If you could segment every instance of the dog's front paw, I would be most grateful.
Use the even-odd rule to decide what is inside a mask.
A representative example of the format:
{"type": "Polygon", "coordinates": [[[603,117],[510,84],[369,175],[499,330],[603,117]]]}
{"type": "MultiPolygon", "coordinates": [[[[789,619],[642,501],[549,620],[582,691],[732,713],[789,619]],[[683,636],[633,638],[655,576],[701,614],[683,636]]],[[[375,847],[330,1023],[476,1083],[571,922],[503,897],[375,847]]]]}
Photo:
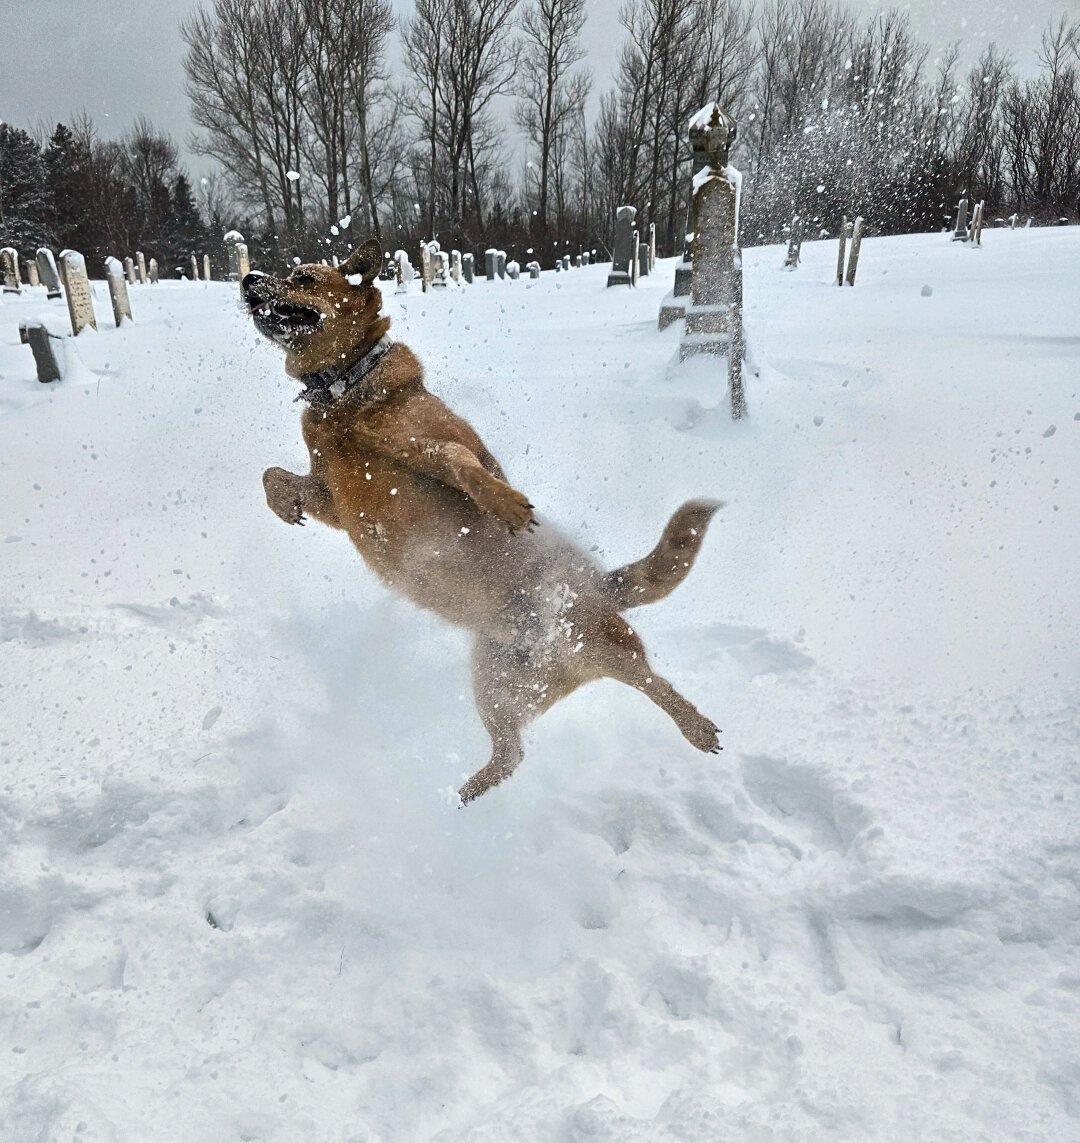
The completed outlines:
{"type": "Polygon", "coordinates": [[[267,470],[263,475],[263,481],[267,504],[276,515],[288,524],[304,524],[303,501],[299,484],[299,478],[285,470],[275,467],[267,470]]]}
{"type": "Polygon", "coordinates": [[[533,526],[537,523],[533,514],[534,508],[525,495],[504,482],[495,480],[484,487],[476,499],[479,507],[486,513],[495,517],[507,525],[512,531],[533,526]]]}

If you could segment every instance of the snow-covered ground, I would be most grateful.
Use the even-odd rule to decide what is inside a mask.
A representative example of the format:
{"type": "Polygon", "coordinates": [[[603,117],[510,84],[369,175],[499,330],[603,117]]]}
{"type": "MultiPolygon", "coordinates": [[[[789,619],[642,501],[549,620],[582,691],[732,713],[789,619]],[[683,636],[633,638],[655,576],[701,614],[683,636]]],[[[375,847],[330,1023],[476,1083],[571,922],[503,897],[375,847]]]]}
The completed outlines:
{"type": "Polygon", "coordinates": [[[386,300],[396,330],[426,361],[429,385],[471,420],[541,512],[615,564],[645,553],[680,500],[702,494],[727,500],[689,580],[670,600],[631,614],[658,667],[723,727],[724,754],[698,755],[644,697],[610,682],[580,691],[537,722],[514,779],[461,811],[444,794],[486,758],[487,740],[470,700],[465,637],[387,593],[338,532],[286,527],[264,506],[260,473],[271,464],[304,470],[294,386],[240,309],[235,285],[170,283],[131,291],[136,325],[112,330],[104,284],[96,284],[100,329],[76,345],[89,373],[48,389],[37,384],[16,320],[47,309],[43,290],[0,303],[0,1137],[4,1142],[521,1143],[1080,1140],[1080,275],[1080,228],[986,233],[981,251],[931,235],[866,241],[857,289],[831,288],[835,244],[806,243],[802,268],[785,274],[777,247],[746,252],[747,322],[762,376],[748,381],[750,419],[735,426],[719,406],[725,382],[703,362],[676,369],[679,327],[655,331],[671,262],[636,290],[603,288],[607,267],[386,300]]]}

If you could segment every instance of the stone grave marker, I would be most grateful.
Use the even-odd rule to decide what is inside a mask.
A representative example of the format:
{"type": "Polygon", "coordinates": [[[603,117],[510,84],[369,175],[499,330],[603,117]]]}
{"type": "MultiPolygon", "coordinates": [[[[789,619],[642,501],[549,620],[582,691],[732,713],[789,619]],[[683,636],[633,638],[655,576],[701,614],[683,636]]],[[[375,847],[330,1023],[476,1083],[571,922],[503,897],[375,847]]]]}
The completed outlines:
{"type": "Polygon", "coordinates": [[[472,284],[474,280],[475,264],[475,259],[473,253],[466,253],[462,255],[462,273],[464,280],[467,284],[472,284]]]}
{"type": "Polygon", "coordinates": [[[25,319],[19,323],[20,341],[30,346],[34,357],[38,381],[42,383],[49,383],[62,380],[64,361],[62,338],[51,334],[41,320],[25,319]]]}
{"type": "Polygon", "coordinates": [[[109,256],[105,261],[107,282],[116,326],[120,327],[125,319],[129,321],[133,320],[127,288],[127,283],[122,263],[114,257],[109,256]]]}
{"type": "Polygon", "coordinates": [[[86,269],[85,260],[81,253],[71,250],[63,250],[60,256],[60,264],[73,335],[77,336],[88,326],[97,329],[96,317],[86,269]]]}
{"type": "Polygon", "coordinates": [[[460,282],[462,270],[461,254],[459,250],[455,249],[451,251],[450,259],[450,275],[453,281],[460,282]]]}
{"type": "Polygon", "coordinates": [[[966,241],[968,234],[968,199],[964,196],[958,204],[957,213],[957,219],[952,238],[953,241],[966,241]]]}
{"type": "Polygon", "coordinates": [[[789,243],[784,262],[784,269],[795,270],[801,261],[801,245],[803,238],[803,219],[797,215],[793,217],[790,229],[789,243]]]}
{"type": "Polygon", "coordinates": [[[21,282],[18,253],[13,247],[5,247],[0,250],[0,273],[3,279],[3,293],[21,294],[21,282]]]}
{"type": "Polygon", "coordinates": [[[634,220],[636,216],[636,207],[625,205],[618,208],[616,214],[616,228],[612,270],[607,277],[607,286],[632,284],[632,265],[636,248],[634,236],[634,220]]]}
{"type": "Polygon", "coordinates": [[[843,285],[846,262],[846,247],[848,238],[851,232],[851,226],[846,215],[842,217],[840,230],[839,243],[836,278],[836,283],[839,287],[843,285]]]}
{"type": "Polygon", "coordinates": [[[129,256],[124,258],[123,263],[123,267],[126,280],[129,285],[134,285],[136,281],[135,266],[133,259],[129,256]]]}
{"type": "Polygon", "coordinates": [[[190,277],[193,282],[199,280],[199,269],[197,256],[193,253],[192,253],[189,260],[190,268],[190,277]]]}
{"type": "Polygon", "coordinates": [[[528,263],[526,267],[529,273],[530,279],[539,279],[541,271],[540,263],[534,260],[528,263]]]}
{"type": "Polygon", "coordinates": [[[203,280],[207,281],[211,281],[211,271],[209,255],[204,253],[202,261],[202,272],[203,280]]]}
{"type": "Polygon", "coordinates": [[[638,277],[648,276],[650,269],[650,248],[648,243],[642,242],[638,248],[639,260],[638,277]]]}
{"type": "Polygon", "coordinates": [[[508,262],[507,261],[505,269],[507,277],[512,280],[517,280],[520,275],[520,268],[519,264],[516,260],[512,260],[508,262]]]}
{"type": "Polygon", "coordinates": [[[149,264],[148,276],[150,284],[156,284],[159,279],[159,270],[156,258],[151,257],[149,264]]]}
{"type": "Polygon", "coordinates": [[[656,253],[656,227],[655,222],[650,222],[649,229],[649,270],[651,271],[655,266],[657,256],[656,253]]]}
{"type": "Polygon", "coordinates": [[[37,266],[35,261],[27,259],[24,263],[24,272],[28,286],[32,287],[36,287],[41,284],[37,266]]]}
{"type": "Polygon", "coordinates": [[[46,247],[40,247],[36,253],[36,263],[41,283],[46,287],[48,299],[56,299],[62,296],[60,277],[55,258],[51,250],[46,247]]]}
{"type": "Polygon", "coordinates": [[[449,270],[450,266],[448,253],[440,251],[433,252],[432,259],[432,284],[437,287],[444,288],[448,286],[450,278],[449,270]]]}
{"type": "Polygon", "coordinates": [[[146,286],[148,280],[147,273],[145,256],[142,251],[137,251],[136,256],[136,264],[139,283],[146,286]]]}
{"type": "Polygon", "coordinates": [[[488,281],[494,281],[496,277],[497,251],[493,248],[489,248],[484,251],[485,276],[488,281]]]}
{"type": "Polygon", "coordinates": [[[506,253],[502,250],[497,250],[495,266],[497,276],[501,279],[505,279],[506,275],[506,253]]]}

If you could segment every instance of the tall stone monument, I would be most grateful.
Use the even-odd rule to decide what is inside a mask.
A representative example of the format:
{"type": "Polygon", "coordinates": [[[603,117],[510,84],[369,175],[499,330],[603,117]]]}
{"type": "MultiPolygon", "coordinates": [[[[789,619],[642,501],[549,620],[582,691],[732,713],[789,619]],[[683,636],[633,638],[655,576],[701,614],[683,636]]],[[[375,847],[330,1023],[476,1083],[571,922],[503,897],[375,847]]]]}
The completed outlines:
{"type": "Polygon", "coordinates": [[[136,262],[139,284],[146,285],[148,281],[145,254],[141,251],[136,251],[136,262]]]}
{"type": "Polygon", "coordinates": [[[462,257],[462,275],[466,284],[472,284],[474,280],[474,268],[475,258],[472,253],[466,252],[462,257]]]}
{"type": "Polygon", "coordinates": [[[489,248],[485,250],[485,276],[488,281],[494,281],[496,277],[497,255],[498,252],[493,248],[489,248]]]}
{"type": "Polygon", "coordinates": [[[616,228],[612,269],[607,278],[607,286],[632,284],[633,268],[636,252],[636,248],[634,220],[637,212],[635,206],[623,205],[618,208],[616,214],[616,228]]]}
{"type": "Polygon", "coordinates": [[[129,285],[134,285],[136,281],[135,265],[132,258],[129,256],[124,258],[123,263],[124,274],[129,285]]]}
{"type": "Polygon", "coordinates": [[[26,260],[23,265],[25,275],[28,286],[32,287],[36,287],[41,284],[36,262],[32,260],[26,260]]]}
{"type": "Polygon", "coordinates": [[[729,150],[736,137],[737,123],[714,102],[701,109],[689,122],[689,133],[694,152],[703,154],[706,162],[694,175],[691,220],[693,235],[691,297],[686,309],[684,332],[680,344],[680,359],[700,354],[726,357],[732,418],[740,419],[746,411],[742,377],[745,342],[742,321],[742,261],[738,238],[741,174],[729,164],[729,150]]]}

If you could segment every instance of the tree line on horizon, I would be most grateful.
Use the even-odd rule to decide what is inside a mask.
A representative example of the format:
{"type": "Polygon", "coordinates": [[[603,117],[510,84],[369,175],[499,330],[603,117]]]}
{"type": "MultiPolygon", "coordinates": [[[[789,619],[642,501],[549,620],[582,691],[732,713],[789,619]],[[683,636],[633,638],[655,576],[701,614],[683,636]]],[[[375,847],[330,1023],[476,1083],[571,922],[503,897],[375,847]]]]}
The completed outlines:
{"type": "Polygon", "coordinates": [[[691,174],[685,126],[692,113],[715,99],[740,125],[731,160],[744,171],[743,245],[780,241],[795,214],[809,233],[836,232],[841,215],[862,214],[875,234],[942,229],[960,196],[985,201],[989,219],[1016,211],[1046,220],[1072,214],[1080,197],[1080,24],[1063,16],[1044,29],[1035,74],[1020,77],[1011,58],[992,44],[962,73],[956,44],[932,58],[906,15],[892,10],[864,22],[837,0],[627,0],[620,14],[624,37],[611,85],[588,115],[593,79],[584,63],[585,0],[416,0],[412,15],[398,25],[388,0],[209,0],[181,24],[187,93],[196,130],[188,144],[217,167],[193,189],[173,140],[142,118],[119,140],[103,140],[85,113],[44,140],[0,124],[0,241],[27,254],[43,242],[79,248],[93,258],[140,248],[166,266],[181,265],[192,251],[218,253],[223,230],[238,228],[261,263],[330,256],[371,232],[390,250],[429,240],[477,253],[494,244],[523,261],[609,247],[616,206],[635,204],[642,229],[654,222],[662,255],[682,249],[691,174]],[[526,141],[521,162],[507,160],[511,119],[526,141]],[[403,67],[391,75],[390,54],[396,34],[403,67]]]}

